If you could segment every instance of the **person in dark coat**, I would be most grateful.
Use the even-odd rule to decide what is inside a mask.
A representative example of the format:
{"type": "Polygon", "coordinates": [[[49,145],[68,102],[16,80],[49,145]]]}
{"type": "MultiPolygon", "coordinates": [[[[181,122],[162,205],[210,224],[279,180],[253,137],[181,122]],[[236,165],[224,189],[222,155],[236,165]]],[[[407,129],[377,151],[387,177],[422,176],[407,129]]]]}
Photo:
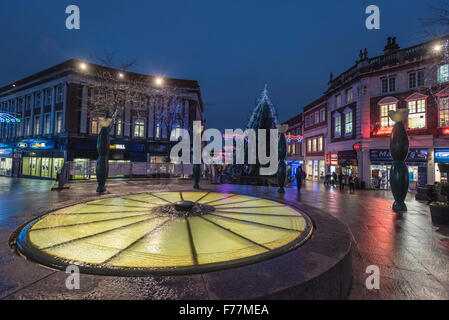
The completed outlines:
{"type": "Polygon", "coordinates": [[[302,166],[299,166],[296,172],[296,175],[297,187],[298,190],[299,192],[302,186],[303,181],[305,174],[303,170],[302,171],[302,166]]]}

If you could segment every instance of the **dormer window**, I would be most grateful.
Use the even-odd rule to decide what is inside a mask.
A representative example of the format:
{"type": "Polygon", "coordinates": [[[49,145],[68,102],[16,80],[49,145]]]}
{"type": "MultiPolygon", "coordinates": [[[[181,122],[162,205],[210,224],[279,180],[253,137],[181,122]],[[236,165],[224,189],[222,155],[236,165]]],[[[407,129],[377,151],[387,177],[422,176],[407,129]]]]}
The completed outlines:
{"type": "Polygon", "coordinates": [[[427,96],[419,93],[414,93],[406,99],[409,112],[408,121],[408,129],[420,129],[426,127],[426,102],[427,96]]]}
{"type": "Polygon", "coordinates": [[[383,127],[391,127],[394,125],[394,121],[390,119],[388,114],[390,110],[395,111],[397,110],[397,104],[399,100],[393,97],[386,97],[379,101],[378,106],[379,104],[380,110],[380,126],[383,127]]]}

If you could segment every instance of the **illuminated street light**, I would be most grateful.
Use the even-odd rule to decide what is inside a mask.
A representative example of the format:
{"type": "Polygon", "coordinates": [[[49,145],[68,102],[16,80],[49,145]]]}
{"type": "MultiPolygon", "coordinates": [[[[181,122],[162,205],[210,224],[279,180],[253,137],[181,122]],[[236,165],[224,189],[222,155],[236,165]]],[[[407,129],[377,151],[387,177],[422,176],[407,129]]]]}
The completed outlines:
{"type": "Polygon", "coordinates": [[[87,69],[87,65],[85,63],[81,63],[79,66],[81,70],[86,70],[87,69]]]}
{"type": "Polygon", "coordinates": [[[124,78],[124,74],[123,73],[119,73],[118,77],[119,75],[119,78],[123,78],[122,79],[124,78]]]}
{"type": "Polygon", "coordinates": [[[160,77],[158,77],[158,79],[157,77],[155,81],[156,85],[158,85],[159,86],[163,84],[163,79],[160,77]]]}
{"type": "Polygon", "coordinates": [[[439,52],[441,50],[442,46],[438,44],[436,45],[435,45],[433,49],[435,52],[439,52]]]}

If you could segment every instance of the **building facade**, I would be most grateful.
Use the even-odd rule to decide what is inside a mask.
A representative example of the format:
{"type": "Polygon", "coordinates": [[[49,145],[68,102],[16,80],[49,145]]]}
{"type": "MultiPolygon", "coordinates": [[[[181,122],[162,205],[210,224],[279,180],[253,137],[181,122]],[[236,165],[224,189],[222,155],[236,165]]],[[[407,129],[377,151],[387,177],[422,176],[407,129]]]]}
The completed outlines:
{"type": "MultiPolygon", "coordinates": [[[[338,160],[337,171],[346,174],[353,174],[368,187],[376,189],[389,189],[389,172],[393,162],[389,151],[389,139],[394,124],[388,117],[388,111],[408,107],[409,117],[405,124],[410,138],[410,150],[406,162],[409,168],[410,191],[414,192],[447,177],[442,177],[435,162],[435,155],[442,155],[449,146],[448,113],[448,94],[449,90],[448,61],[444,57],[444,45],[449,37],[444,37],[401,50],[395,38],[389,38],[383,55],[372,58],[368,58],[366,49],[360,52],[359,59],[354,66],[335,78],[331,78],[326,94],[329,102],[329,154],[338,160]]],[[[446,161],[443,156],[436,161],[446,161]]]]}
{"type": "Polygon", "coordinates": [[[287,147],[287,163],[291,168],[291,175],[295,176],[297,168],[304,164],[303,140],[303,115],[302,113],[295,116],[283,123],[288,125],[288,129],[286,133],[287,147]]]}
{"type": "Polygon", "coordinates": [[[406,162],[409,168],[410,192],[425,192],[426,186],[435,182],[449,180],[445,173],[439,170],[439,163],[449,163],[449,35],[410,47],[401,49],[395,38],[388,38],[382,55],[369,58],[367,50],[360,50],[358,59],[353,66],[336,77],[331,74],[327,89],[324,95],[305,107],[302,114],[303,126],[303,143],[304,167],[308,179],[320,181],[327,172],[355,176],[361,187],[377,189],[390,189],[389,178],[392,159],[389,149],[389,140],[394,124],[388,117],[388,111],[403,108],[409,109],[409,117],[405,124],[409,135],[410,147],[406,162]]]}
{"type": "Polygon", "coordinates": [[[97,136],[101,128],[100,121],[104,114],[92,112],[91,99],[99,90],[92,83],[98,83],[97,76],[100,71],[128,80],[138,81],[148,85],[139,87],[139,102],[127,102],[116,116],[116,121],[111,127],[110,167],[126,164],[159,163],[168,161],[171,147],[174,142],[170,142],[170,133],[172,129],[181,128],[192,131],[193,121],[203,121],[203,109],[199,84],[193,80],[165,79],[156,81],[156,77],[117,70],[72,59],[9,85],[0,89],[0,104],[1,112],[12,115],[17,121],[0,122],[0,148],[1,166],[0,174],[15,176],[54,179],[58,171],[66,162],[70,163],[72,179],[86,179],[92,176],[94,169],[91,162],[97,158],[96,144],[97,136]],[[170,129],[159,115],[173,107],[175,104],[183,118],[178,124],[173,123],[170,129]]]}
{"type": "Polygon", "coordinates": [[[306,178],[310,180],[319,181],[323,181],[326,171],[326,162],[327,142],[328,128],[327,124],[328,114],[328,103],[326,98],[324,95],[308,105],[304,107],[303,113],[304,123],[304,147],[305,163],[304,167],[306,174],[306,178]]]}

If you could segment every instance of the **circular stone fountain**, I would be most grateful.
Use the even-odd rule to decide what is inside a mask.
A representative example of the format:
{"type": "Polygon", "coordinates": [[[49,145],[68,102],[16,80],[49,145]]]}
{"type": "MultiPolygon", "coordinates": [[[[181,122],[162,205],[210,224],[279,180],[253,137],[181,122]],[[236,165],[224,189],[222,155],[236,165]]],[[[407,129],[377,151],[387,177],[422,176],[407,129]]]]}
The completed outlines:
{"type": "Polygon", "coordinates": [[[20,253],[39,263],[53,268],[64,269],[71,264],[78,264],[82,273],[123,276],[133,276],[187,274],[207,272],[252,264],[282,255],[302,245],[309,240],[314,230],[312,222],[308,215],[291,206],[276,201],[250,196],[212,192],[159,192],[121,196],[78,204],[54,211],[27,224],[20,232],[17,239],[17,247],[20,253]]]}

